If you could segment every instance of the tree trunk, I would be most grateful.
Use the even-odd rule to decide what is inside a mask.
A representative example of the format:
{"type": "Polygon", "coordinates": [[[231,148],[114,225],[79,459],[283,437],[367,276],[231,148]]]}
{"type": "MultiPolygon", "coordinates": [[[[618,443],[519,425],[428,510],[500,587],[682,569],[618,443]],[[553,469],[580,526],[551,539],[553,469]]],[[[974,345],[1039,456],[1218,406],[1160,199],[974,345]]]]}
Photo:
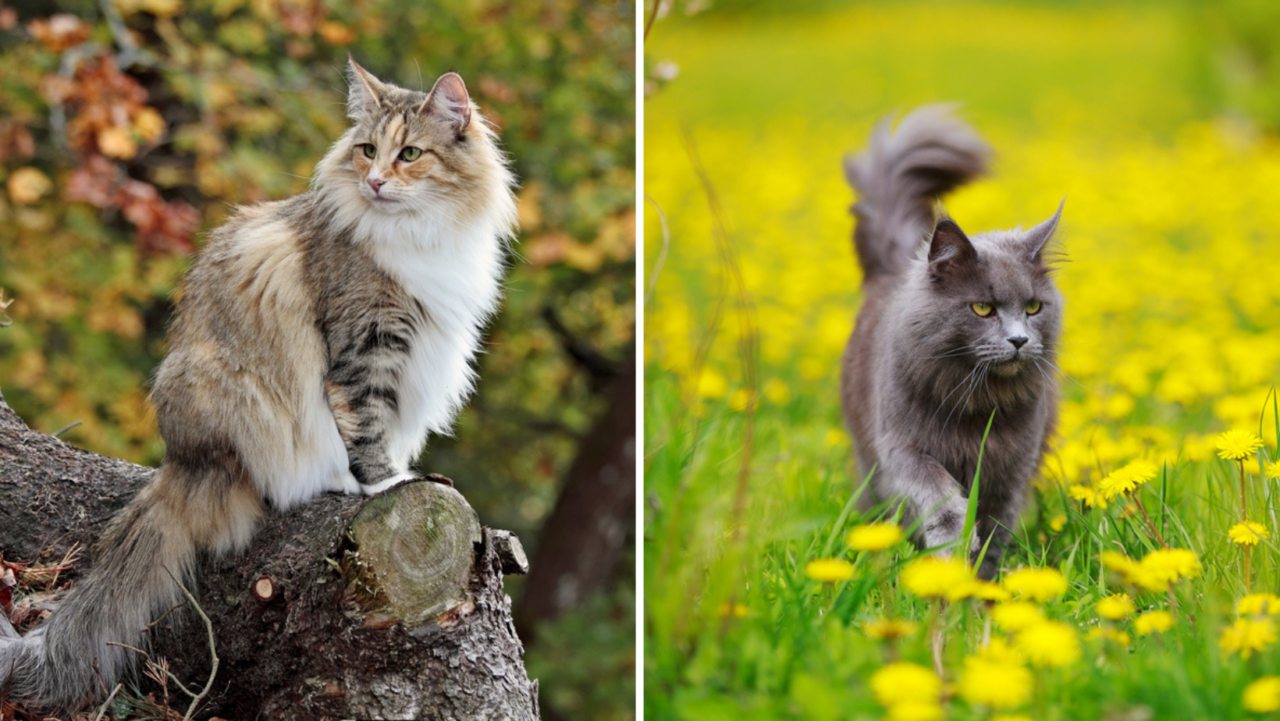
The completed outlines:
{"type": "MultiPolygon", "coordinates": [[[[329,495],[287,513],[269,515],[247,552],[202,562],[194,595],[214,626],[219,669],[200,714],[245,718],[539,719],[536,682],[528,680],[502,579],[504,574],[528,570],[518,541],[508,532],[483,529],[463,497],[447,485],[425,481],[404,484],[374,499],[329,495]]],[[[153,470],[85,452],[27,428],[0,397],[0,552],[7,561],[55,561],[76,543],[89,546],[109,520],[150,477],[153,470]]],[[[150,634],[151,656],[167,658],[170,670],[191,689],[203,688],[212,663],[205,625],[189,608],[166,617],[150,634]]],[[[184,710],[189,702],[171,683],[168,689],[173,707],[184,710]]]]}
{"type": "Polygon", "coordinates": [[[634,533],[636,490],[636,382],[635,359],[633,354],[605,389],[608,406],[585,439],[567,475],[553,511],[543,524],[530,574],[525,583],[516,618],[520,635],[530,640],[538,622],[555,619],[609,584],[628,538],[634,533]]]}

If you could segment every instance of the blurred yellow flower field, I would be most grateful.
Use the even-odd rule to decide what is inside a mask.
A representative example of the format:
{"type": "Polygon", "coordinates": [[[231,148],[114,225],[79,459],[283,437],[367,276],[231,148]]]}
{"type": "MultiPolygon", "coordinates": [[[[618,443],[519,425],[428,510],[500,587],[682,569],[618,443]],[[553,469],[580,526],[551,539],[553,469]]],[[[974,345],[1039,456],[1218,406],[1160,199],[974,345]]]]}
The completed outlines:
{"type": "MultiPolygon", "coordinates": [[[[1280,140],[1252,138],[1228,126],[1192,121],[1170,138],[1126,136],[1103,140],[1079,133],[1071,124],[1044,127],[1045,136],[1019,137],[994,125],[981,127],[1000,153],[993,178],[960,191],[946,203],[948,210],[968,231],[1026,226],[1050,216],[1059,198],[1067,198],[1061,240],[1070,260],[1058,274],[1068,312],[1061,365],[1066,376],[1058,450],[1045,472],[1053,478],[1077,480],[1141,457],[1156,463],[1205,459],[1215,451],[1210,438],[1224,428],[1256,429],[1280,363],[1280,207],[1280,140]]],[[[865,131],[844,146],[828,142],[826,152],[809,152],[798,138],[851,137],[850,126],[867,127],[866,118],[826,127],[791,117],[762,133],[737,129],[694,133],[703,162],[711,171],[737,246],[744,282],[755,304],[764,366],[776,373],[793,368],[806,392],[836,383],[840,355],[853,324],[859,278],[851,250],[851,193],[841,178],[840,154],[858,148],[865,131]]],[[[707,206],[689,167],[679,129],[657,117],[646,134],[647,192],[673,219],[673,253],[645,319],[647,362],[688,375],[712,310],[718,261],[707,206]]],[[[731,322],[726,322],[698,376],[686,378],[706,398],[720,398],[735,391],[736,345],[731,322]]],[[[645,247],[658,248],[663,240],[650,213],[645,247]]],[[[1262,425],[1263,439],[1274,448],[1274,425],[1262,425]]],[[[1064,118],[1089,110],[1075,107],[1064,118]]]]}

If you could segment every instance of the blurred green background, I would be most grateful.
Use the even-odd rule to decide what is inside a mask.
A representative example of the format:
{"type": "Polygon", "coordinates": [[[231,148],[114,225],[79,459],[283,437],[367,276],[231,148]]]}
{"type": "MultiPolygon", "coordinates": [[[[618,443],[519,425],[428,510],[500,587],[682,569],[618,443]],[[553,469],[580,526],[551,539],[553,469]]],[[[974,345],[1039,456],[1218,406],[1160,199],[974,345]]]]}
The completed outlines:
{"type": "MultiPolygon", "coordinates": [[[[13,324],[0,329],[0,391],[31,427],[60,436],[90,450],[154,466],[164,452],[147,399],[148,378],[164,353],[173,290],[205,232],[225,219],[234,205],[284,197],[304,190],[313,166],[346,126],[344,70],[348,53],[382,79],[419,89],[450,68],[459,71],[483,113],[496,124],[519,179],[520,235],[507,284],[506,302],[481,359],[479,392],[458,423],[456,439],[433,439],[420,468],[451,475],[488,525],[517,531],[536,562],[542,524],[553,512],[586,439],[615,411],[610,386],[624,381],[635,356],[635,2],[455,0],[408,4],[389,0],[20,0],[0,3],[0,280],[13,324]]],[[[532,676],[542,678],[543,707],[549,718],[630,718],[634,699],[634,514],[600,506],[579,520],[585,530],[599,514],[617,525],[595,573],[567,603],[526,612],[520,579],[511,579],[532,676]]],[[[622,447],[628,442],[625,427],[604,440],[622,447]]]]}

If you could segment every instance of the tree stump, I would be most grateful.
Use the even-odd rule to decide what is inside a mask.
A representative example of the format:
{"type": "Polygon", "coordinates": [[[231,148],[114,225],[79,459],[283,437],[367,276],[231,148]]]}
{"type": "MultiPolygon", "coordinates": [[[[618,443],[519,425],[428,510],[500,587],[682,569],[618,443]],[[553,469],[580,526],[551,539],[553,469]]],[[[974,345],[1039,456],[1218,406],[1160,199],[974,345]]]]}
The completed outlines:
{"type": "MultiPolygon", "coordinates": [[[[330,495],[285,514],[269,514],[246,553],[202,560],[194,594],[214,625],[220,668],[200,715],[233,718],[539,719],[536,682],[528,680],[502,581],[504,572],[522,572],[523,551],[511,533],[482,528],[463,496],[448,485],[430,481],[408,482],[372,499],[330,495]]],[[[114,513],[126,504],[154,471],[89,453],[27,428],[0,397],[0,553],[10,561],[56,560],[77,542],[88,547],[114,513]]],[[[206,629],[189,610],[178,610],[148,632],[152,656],[166,658],[171,671],[189,687],[203,687],[211,665],[206,629]]],[[[188,700],[170,687],[174,708],[185,708],[188,700]]],[[[82,573],[91,563],[86,559],[75,571],[82,573]]]]}

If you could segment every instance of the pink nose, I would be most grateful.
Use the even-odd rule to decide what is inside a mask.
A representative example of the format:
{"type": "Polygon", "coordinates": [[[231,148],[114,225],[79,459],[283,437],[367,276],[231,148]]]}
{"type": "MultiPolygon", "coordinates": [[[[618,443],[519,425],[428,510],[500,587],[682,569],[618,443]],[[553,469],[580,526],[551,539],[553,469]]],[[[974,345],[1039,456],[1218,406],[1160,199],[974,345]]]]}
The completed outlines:
{"type": "Polygon", "coordinates": [[[381,179],[369,178],[367,181],[371,188],[377,193],[379,192],[381,187],[385,185],[386,181],[381,179]]]}

